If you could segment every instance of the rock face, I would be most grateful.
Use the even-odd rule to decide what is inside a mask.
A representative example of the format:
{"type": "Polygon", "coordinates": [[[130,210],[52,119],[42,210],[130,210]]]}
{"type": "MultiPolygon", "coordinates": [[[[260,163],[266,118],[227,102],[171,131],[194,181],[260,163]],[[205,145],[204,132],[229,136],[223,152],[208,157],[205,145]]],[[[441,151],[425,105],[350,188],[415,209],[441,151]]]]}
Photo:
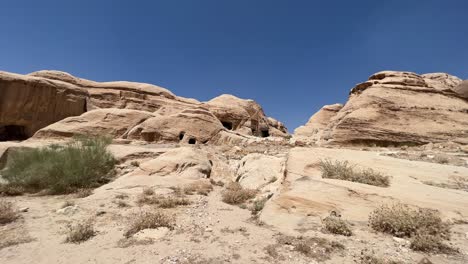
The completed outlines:
{"type": "Polygon", "coordinates": [[[80,115],[86,111],[86,103],[87,91],[76,86],[61,82],[47,79],[21,75],[4,72],[0,72],[0,141],[25,139],[32,136],[39,129],[70,116],[80,115]]]}
{"type": "Polygon", "coordinates": [[[116,138],[154,142],[178,142],[194,144],[211,142],[215,143],[238,142],[243,136],[266,137],[288,137],[287,129],[282,123],[272,118],[266,117],[261,106],[254,101],[241,99],[231,95],[222,95],[205,103],[177,96],[167,89],[150,84],[120,81],[114,82],[96,82],[75,77],[65,72],[53,71],[40,71],[25,75],[0,72],[0,141],[27,139],[35,134],[34,138],[61,137],[70,137],[77,134],[92,135],[109,135],[116,138]],[[222,138],[222,142],[215,140],[222,138]]]}
{"type": "Polygon", "coordinates": [[[433,142],[451,141],[462,144],[468,144],[468,102],[465,96],[466,84],[456,77],[440,73],[420,75],[409,72],[384,71],[374,74],[366,82],[359,84],[351,90],[347,103],[340,109],[335,106],[331,112],[328,105],[312,117],[308,124],[296,130],[295,137],[307,137],[313,142],[321,144],[327,143],[348,144],[405,145],[415,145],[433,142]]]}

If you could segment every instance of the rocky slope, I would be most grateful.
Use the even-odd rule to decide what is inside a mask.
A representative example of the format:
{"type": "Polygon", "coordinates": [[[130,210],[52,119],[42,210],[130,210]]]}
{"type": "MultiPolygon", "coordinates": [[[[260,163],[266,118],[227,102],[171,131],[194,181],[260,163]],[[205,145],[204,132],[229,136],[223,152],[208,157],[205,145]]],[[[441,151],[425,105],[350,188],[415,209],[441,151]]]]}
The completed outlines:
{"type": "Polygon", "coordinates": [[[438,73],[419,75],[409,72],[384,71],[374,74],[366,82],[359,84],[350,91],[349,99],[343,107],[333,106],[326,106],[315,115],[311,119],[305,126],[296,129],[295,136],[297,140],[311,143],[326,144],[358,144],[369,145],[373,144],[382,146],[395,145],[419,145],[434,142],[442,142],[451,141],[463,144],[468,144],[468,110],[467,83],[454,76],[438,73]]]}

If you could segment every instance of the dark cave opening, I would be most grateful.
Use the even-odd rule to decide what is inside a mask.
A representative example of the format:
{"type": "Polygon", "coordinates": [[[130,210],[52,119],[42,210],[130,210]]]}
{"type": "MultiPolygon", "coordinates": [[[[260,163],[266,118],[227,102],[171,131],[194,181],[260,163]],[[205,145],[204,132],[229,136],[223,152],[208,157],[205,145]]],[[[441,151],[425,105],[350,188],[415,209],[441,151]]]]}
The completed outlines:
{"type": "Polygon", "coordinates": [[[25,126],[13,125],[8,125],[4,126],[0,126],[0,141],[20,141],[28,139],[28,137],[26,133],[26,128],[25,126]]]}
{"type": "Polygon", "coordinates": [[[269,131],[270,130],[261,130],[261,137],[269,137],[270,136],[269,131]]]}
{"type": "Polygon", "coordinates": [[[222,121],[222,124],[226,129],[231,130],[233,129],[233,125],[232,122],[226,121],[222,121]]]}
{"type": "Polygon", "coordinates": [[[196,139],[194,138],[190,138],[188,142],[188,144],[196,144],[196,139]]]}

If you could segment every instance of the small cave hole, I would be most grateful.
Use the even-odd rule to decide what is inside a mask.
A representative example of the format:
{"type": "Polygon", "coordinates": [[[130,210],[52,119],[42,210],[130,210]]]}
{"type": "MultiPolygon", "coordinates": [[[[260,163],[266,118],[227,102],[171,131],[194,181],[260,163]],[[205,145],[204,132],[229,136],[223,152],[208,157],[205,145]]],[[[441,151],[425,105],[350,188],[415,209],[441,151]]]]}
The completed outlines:
{"type": "Polygon", "coordinates": [[[261,137],[269,137],[270,136],[269,131],[270,130],[261,130],[261,137]]]}
{"type": "Polygon", "coordinates": [[[190,138],[188,142],[188,144],[196,144],[196,139],[194,138],[190,138]]]}
{"type": "Polygon", "coordinates": [[[26,129],[24,126],[12,125],[8,125],[6,126],[0,126],[0,141],[13,141],[24,140],[28,139],[28,137],[26,133],[26,129]]]}
{"type": "Polygon", "coordinates": [[[184,136],[185,136],[185,132],[180,132],[179,136],[179,140],[183,140],[184,136]]]}
{"type": "Polygon", "coordinates": [[[226,121],[222,121],[222,124],[226,129],[231,130],[233,129],[233,125],[232,122],[226,121]]]}

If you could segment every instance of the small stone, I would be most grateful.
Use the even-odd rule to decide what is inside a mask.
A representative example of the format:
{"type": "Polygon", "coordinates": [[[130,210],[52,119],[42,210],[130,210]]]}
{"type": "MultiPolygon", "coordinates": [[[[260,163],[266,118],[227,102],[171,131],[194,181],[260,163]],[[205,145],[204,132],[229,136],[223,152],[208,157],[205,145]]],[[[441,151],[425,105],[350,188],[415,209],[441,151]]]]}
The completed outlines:
{"type": "Polygon", "coordinates": [[[205,232],[211,232],[214,230],[211,228],[207,228],[206,227],[205,232]]]}
{"type": "Polygon", "coordinates": [[[106,214],[106,211],[102,210],[98,210],[96,213],[96,216],[100,216],[106,214]]]}
{"type": "Polygon", "coordinates": [[[24,208],[20,208],[19,211],[20,212],[28,212],[29,211],[29,207],[22,207],[24,208]]]}

